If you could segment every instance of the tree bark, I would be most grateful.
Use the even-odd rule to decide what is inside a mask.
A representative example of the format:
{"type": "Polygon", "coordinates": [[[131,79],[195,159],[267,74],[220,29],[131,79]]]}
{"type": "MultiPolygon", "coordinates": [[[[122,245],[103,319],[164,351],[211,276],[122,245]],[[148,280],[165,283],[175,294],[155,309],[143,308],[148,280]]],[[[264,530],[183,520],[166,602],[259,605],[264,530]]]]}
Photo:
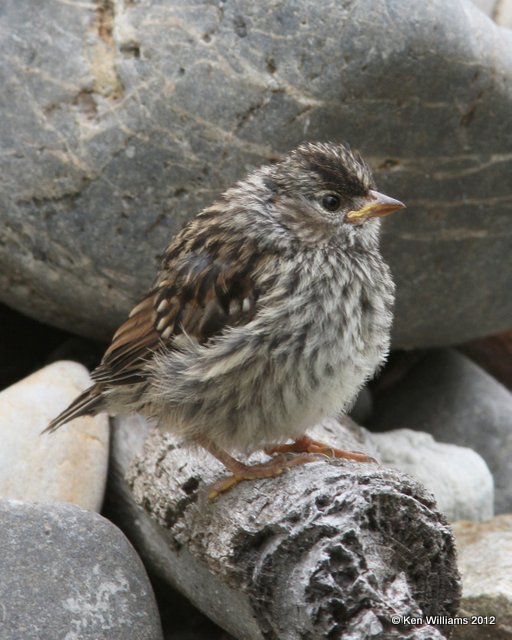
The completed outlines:
{"type": "MultiPolygon", "coordinates": [[[[446,520],[436,509],[434,499],[417,482],[402,473],[376,465],[327,459],[293,468],[280,477],[242,483],[212,502],[207,496],[208,487],[227,473],[220,464],[207,453],[184,448],[171,435],[152,430],[142,445],[148,427],[141,418],[133,417],[114,421],[112,486],[125,506],[124,525],[147,562],[213,620],[240,640],[289,640],[389,638],[440,638],[450,635],[450,626],[392,622],[392,616],[455,616],[461,594],[453,538],[446,520]]],[[[312,434],[340,447],[353,439],[353,432],[329,420],[312,434]]],[[[353,447],[374,455],[368,442],[353,447]]]]}

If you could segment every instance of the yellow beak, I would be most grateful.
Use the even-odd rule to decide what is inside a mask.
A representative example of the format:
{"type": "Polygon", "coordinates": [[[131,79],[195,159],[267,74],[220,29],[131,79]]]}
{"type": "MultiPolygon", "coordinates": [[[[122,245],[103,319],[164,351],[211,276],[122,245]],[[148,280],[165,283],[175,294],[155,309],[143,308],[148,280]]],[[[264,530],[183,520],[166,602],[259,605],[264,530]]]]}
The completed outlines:
{"type": "Polygon", "coordinates": [[[369,218],[384,216],[388,215],[393,212],[400,209],[405,208],[404,204],[398,200],[389,197],[383,194],[373,190],[370,190],[367,199],[368,203],[360,209],[355,211],[351,211],[347,213],[345,218],[347,222],[355,223],[364,221],[369,218]]]}

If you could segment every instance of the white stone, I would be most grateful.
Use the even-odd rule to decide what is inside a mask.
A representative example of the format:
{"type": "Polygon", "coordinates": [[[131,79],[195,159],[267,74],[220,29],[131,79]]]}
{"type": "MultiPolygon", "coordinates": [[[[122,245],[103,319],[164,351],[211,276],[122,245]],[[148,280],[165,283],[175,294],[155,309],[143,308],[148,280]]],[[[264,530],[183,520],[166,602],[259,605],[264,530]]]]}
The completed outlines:
{"type": "Polygon", "coordinates": [[[387,465],[405,472],[419,480],[436,498],[439,510],[443,512],[450,521],[463,520],[482,521],[493,516],[493,503],[494,485],[492,476],[484,460],[473,450],[465,447],[437,442],[431,435],[423,432],[406,429],[398,429],[382,433],[372,433],[372,438],[379,451],[382,464],[387,465]]]}
{"type": "Polygon", "coordinates": [[[498,516],[484,523],[475,523],[464,521],[454,523],[453,530],[456,540],[459,570],[462,578],[463,590],[461,609],[462,615],[487,617],[487,624],[480,625],[481,637],[512,638],[512,514],[498,516]],[[485,631],[491,635],[484,635],[485,631]]]}
{"type": "Polygon", "coordinates": [[[68,502],[96,511],[100,510],[105,488],[108,460],[109,425],[106,413],[93,417],[82,417],[62,427],[56,433],[39,435],[49,422],[92,382],[87,369],[78,363],[61,361],[47,366],[1,392],[0,397],[0,496],[35,502],[68,502]]]}

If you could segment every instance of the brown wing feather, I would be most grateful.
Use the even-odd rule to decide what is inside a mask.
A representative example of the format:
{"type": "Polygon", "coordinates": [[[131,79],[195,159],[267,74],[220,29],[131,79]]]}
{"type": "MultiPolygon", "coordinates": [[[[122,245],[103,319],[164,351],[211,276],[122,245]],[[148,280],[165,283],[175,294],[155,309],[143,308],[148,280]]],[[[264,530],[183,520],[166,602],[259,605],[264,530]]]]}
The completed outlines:
{"type": "Polygon", "coordinates": [[[245,255],[220,255],[211,250],[191,251],[185,246],[183,250],[170,258],[166,257],[164,272],[148,295],[134,307],[128,318],[118,329],[98,368],[91,375],[96,382],[106,382],[110,384],[129,384],[140,380],[144,363],[156,351],[164,347],[174,349],[177,336],[183,333],[203,344],[226,328],[246,323],[255,315],[258,292],[254,277],[256,261],[248,258],[252,255],[245,246],[245,255]]]}

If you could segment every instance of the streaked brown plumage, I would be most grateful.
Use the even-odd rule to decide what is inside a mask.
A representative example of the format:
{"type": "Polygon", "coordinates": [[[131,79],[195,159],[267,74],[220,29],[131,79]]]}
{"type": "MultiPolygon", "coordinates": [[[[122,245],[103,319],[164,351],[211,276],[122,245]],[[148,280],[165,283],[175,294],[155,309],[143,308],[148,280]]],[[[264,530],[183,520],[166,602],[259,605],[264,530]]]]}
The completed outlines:
{"type": "MultiPolygon", "coordinates": [[[[50,432],[77,416],[107,411],[113,414],[138,412],[156,420],[159,426],[179,433],[188,442],[202,445],[231,469],[235,477],[216,489],[222,490],[241,479],[273,475],[294,464],[310,461],[308,454],[246,468],[227,452],[276,445],[291,437],[297,440],[296,451],[322,451],[321,445],[304,439],[305,430],[323,417],[346,407],[387,355],[394,287],[388,270],[379,253],[379,217],[404,206],[374,190],[370,169],[358,155],[339,144],[304,144],[276,164],[255,171],[190,221],[168,246],[153,287],[117,331],[93,377],[94,383],[47,427],[50,432]]],[[[339,450],[338,455],[360,460],[366,457],[339,450]]]]}

